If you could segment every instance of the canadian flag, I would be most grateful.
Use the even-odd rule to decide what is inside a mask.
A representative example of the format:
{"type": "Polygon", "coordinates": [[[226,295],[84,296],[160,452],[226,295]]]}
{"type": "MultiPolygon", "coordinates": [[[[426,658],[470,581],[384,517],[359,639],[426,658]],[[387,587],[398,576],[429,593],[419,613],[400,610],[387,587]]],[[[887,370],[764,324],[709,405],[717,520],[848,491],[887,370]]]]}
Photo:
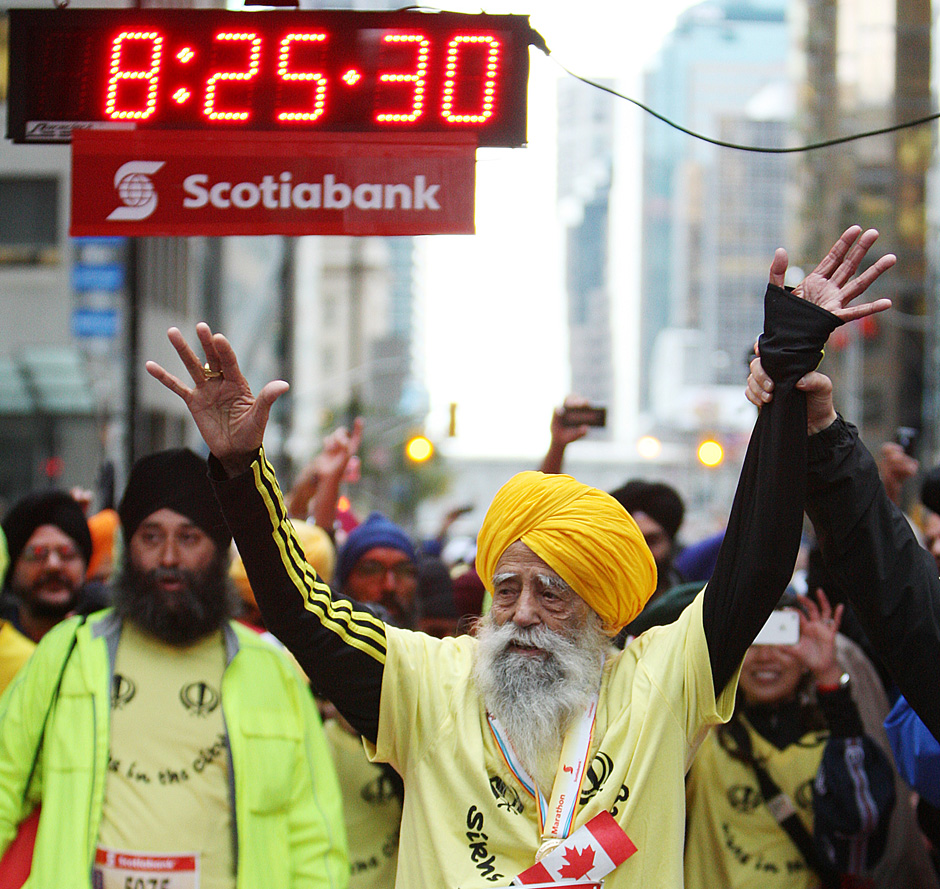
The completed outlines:
{"type": "Polygon", "coordinates": [[[588,886],[601,880],[638,850],[609,812],[603,812],[593,818],[539,862],[521,873],[512,881],[513,886],[547,884],[571,886],[588,886]]]}

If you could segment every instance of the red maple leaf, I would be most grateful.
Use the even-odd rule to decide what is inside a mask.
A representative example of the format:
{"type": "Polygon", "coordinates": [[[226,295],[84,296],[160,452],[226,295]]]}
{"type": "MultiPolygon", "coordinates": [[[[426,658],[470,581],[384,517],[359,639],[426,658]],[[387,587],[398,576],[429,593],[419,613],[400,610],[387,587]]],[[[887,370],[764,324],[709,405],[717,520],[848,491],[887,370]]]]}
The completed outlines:
{"type": "Polygon", "coordinates": [[[566,863],[559,871],[559,876],[567,878],[576,879],[586,876],[594,868],[595,850],[589,845],[580,853],[575,847],[565,851],[564,856],[566,863]]]}

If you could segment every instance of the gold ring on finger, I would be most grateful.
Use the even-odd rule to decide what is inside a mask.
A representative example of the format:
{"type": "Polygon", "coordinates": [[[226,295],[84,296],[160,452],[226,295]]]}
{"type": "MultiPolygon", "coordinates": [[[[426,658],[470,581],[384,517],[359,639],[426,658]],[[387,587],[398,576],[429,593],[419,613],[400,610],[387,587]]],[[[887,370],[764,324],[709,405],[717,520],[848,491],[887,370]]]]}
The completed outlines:
{"type": "Polygon", "coordinates": [[[203,376],[206,381],[216,379],[220,379],[224,377],[223,371],[211,369],[207,361],[203,366],[202,370],[203,376]]]}

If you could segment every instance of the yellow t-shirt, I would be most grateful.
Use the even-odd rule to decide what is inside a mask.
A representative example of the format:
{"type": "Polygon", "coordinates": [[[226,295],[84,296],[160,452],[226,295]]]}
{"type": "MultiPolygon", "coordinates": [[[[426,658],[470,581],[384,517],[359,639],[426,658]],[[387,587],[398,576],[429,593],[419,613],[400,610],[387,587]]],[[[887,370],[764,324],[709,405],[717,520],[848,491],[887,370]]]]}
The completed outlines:
{"type": "Polygon", "coordinates": [[[370,762],[365,753],[361,739],[345,730],[334,720],[328,720],[324,726],[343,796],[343,807],[351,868],[350,889],[394,889],[399,847],[399,835],[402,807],[391,783],[381,767],[370,762]]]}
{"type": "MultiPolygon", "coordinates": [[[[516,875],[532,865],[540,842],[536,804],[504,763],[487,724],[486,715],[471,674],[475,641],[468,637],[441,640],[389,627],[377,742],[372,758],[390,762],[404,778],[406,787],[397,886],[460,889],[507,885],[516,875]]],[[[682,857],[685,822],[685,772],[709,725],[729,719],[734,703],[736,676],[716,702],[702,621],[702,598],[700,594],[674,624],[649,630],[626,649],[609,657],[604,669],[588,772],[583,781],[573,831],[604,810],[610,811],[639,850],[605,879],[605,889],[674,889],[682,884],[682,857]]]]}
{"type": "Polygon", "coordinates": [[[6,621],[0,621],[0,693],[4,690],[35,649],[35,643],[15,629],[12,624],[6,621]]]}
{"type": "MultiPolygon", "coordinates": [[[[731,756],[721,745],[715,733],[711,733],[702,745],[689,773],[687,785],[688,828],[685,873],[685,889],[811,889],[820,885],[818,877],[806,865],[803,857],[787,834],[774,819],[763,800],[754,770],[731,756]]],[[[809,732],[796,743],[780,750],[751,729],[745,721],[751,736],[754,756],[763,763],[779,787],[792,801],[807,830],[812,834],[812,784],[819,768],[828,734],[824,732],[809,732]]]]}
{"type": "MultiPolygon", "coordinates": [[[[106,851],[159,853],[168,856],[198,856],[198,889],[235,889],[228,769],[229,755],[221,705],[221,682],[226,663],[224,640],[221,630],[185,649],[167,645],[139,631],[125,620],[117,650],[111,697],[110,747],[109,766],[98,843],[98,863],[106,860],[106,851]]],[[[185,865],[187,879],[179,885],[191,886],[190,862],[185,865]]]]}

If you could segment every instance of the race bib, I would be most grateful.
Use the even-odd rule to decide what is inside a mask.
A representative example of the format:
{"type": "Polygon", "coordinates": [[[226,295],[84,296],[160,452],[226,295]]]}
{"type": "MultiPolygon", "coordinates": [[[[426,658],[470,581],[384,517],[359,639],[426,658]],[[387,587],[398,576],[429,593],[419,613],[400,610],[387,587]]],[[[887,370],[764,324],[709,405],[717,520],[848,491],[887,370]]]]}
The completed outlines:
{"type": "Polygon", "coordinates": [[[93,889],[199,889],[199,857],[197,853],[162,854],[117,850],[99,847],[96,852],[93,874],[93,889]]]}

